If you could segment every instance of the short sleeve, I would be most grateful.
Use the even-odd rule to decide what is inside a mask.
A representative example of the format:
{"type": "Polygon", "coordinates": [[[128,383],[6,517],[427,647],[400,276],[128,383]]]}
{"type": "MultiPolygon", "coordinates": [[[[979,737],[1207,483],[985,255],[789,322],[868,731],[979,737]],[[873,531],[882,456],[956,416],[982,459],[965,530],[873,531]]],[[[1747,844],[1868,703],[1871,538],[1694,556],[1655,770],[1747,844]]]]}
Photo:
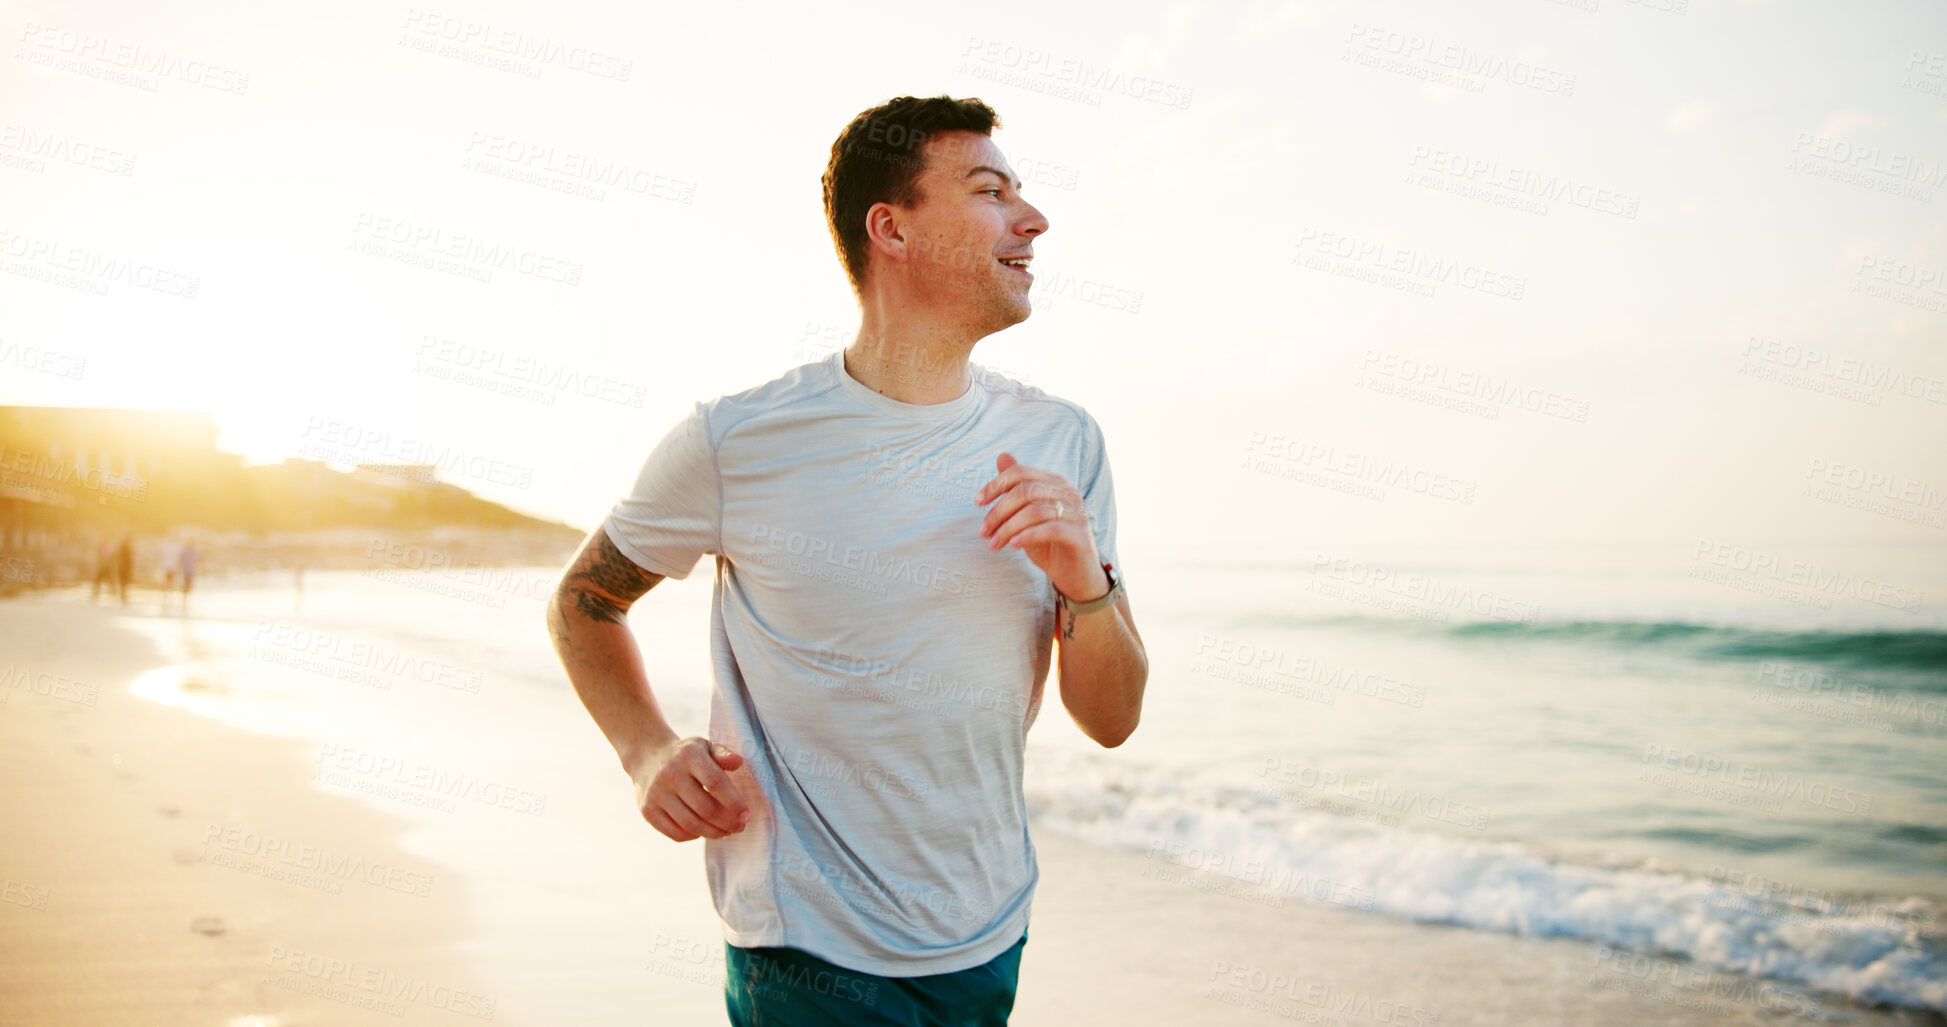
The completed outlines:
{"type": "Polygon", "coordinates": [[[603,522],[604,531],[622,553],[647,570],[675,580],[685,578],[704,554],[718,552],[721,505],[719,474],[709,438],[707,416],[701,403],[670,429],[644,460],[632,490],[616,503],[603,522]]]}
{"type": "Polygon", "coordinates": [[[1098,553],[1103,561],[1112,565],[1128,591],[1127,574],[1116,552],[1116,508],[1112,474],[1103,433],[1093,417],[1085,414],[1086,439],[1082,478],[1079,486],[1087,507],[1098,553]]]}

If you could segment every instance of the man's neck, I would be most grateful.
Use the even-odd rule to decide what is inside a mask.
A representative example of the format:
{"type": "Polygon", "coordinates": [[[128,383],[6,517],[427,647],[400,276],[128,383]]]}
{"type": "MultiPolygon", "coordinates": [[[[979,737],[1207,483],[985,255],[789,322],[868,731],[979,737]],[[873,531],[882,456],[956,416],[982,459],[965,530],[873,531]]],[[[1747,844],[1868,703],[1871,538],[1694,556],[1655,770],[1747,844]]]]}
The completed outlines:
{"type": "Polygon", "coordinates": [[[853,378],[879,394],[900,402],[918,405],[931,405],[955,401],[970,388],[969,358],[973,341],[957,341],[947,333],[930,327],[907,324],[898,329],[887,330],[868,317],[854,341],[845,349],[844,368],[853,378]]]}

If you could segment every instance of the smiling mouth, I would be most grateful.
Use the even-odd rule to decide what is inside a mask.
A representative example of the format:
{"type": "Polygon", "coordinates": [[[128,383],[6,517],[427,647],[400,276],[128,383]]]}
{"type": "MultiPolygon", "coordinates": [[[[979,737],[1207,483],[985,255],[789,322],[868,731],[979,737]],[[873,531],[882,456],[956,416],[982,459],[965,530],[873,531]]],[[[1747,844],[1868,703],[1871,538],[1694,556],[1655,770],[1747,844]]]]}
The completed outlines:
{"type": "Polygon", "coordinates": [[[1010,270],[1018,273],[1031,280],[1033,276],[1028,269],[1028,262],[1033,258],[997,258],[998,262],[1010,270]]]}

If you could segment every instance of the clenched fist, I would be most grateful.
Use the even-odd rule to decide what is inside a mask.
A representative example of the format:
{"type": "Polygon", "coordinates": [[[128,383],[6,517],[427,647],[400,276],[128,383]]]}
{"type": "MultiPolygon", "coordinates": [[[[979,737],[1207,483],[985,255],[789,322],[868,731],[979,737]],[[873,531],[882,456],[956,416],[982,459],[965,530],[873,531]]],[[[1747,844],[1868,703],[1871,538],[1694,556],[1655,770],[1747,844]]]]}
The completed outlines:
{"type": "Polygon", "coordinates": [[[721,745],[700,737],[681,738],[648,752],[630,769],[638,806],[645,820],[663,834],[679,843],[701,838],[720,839],[742,831],[752,816],[750,805],[728,774],[744,767],[744,757],[721,745]]]}

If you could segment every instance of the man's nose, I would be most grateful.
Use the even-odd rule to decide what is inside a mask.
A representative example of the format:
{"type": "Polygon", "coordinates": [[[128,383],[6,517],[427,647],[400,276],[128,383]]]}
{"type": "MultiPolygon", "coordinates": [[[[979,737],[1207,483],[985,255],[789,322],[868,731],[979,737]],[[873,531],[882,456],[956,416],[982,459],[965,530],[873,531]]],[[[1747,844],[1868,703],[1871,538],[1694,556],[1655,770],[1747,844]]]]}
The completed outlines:
{"type": "Polygon", "coordinates": [[[1025,223],[1022,227],[1022,232],[1030,236],[1045,233],[1050,227],[1048,219],[1036,208],[1031,203],[1028,207],[1028,216],[1025,223]]]}

